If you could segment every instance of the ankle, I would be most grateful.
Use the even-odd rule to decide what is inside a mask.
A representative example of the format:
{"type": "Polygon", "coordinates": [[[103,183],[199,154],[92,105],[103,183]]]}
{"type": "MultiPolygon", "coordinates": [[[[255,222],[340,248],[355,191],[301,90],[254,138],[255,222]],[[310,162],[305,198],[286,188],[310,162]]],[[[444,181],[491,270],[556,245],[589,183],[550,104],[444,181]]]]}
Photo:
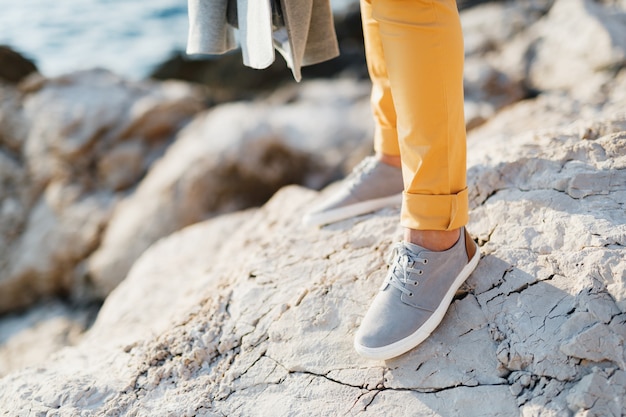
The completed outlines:
{"type": "Polygon", "coordinates": [[[456,244],[460,236],[460,228],[448,231],[430,230],[421,230],[409,229],[405,229],[404,240],[432,251],[444,251],[449,249],[456,244]]]}
{"type": "Polygon", "coordinates": [[[401,167],[401,159],[399,155],[392,155],[381,153],[377,153],[376,156],[380,161],[388,165],[393,166],[399,168],[401,167]]]}

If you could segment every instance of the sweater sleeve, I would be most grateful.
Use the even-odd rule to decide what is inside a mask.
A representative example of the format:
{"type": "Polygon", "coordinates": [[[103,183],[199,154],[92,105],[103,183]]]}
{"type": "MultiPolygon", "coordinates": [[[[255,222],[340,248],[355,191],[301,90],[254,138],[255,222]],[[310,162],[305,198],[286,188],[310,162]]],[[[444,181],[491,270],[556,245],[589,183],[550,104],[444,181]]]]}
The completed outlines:
{"type": "Polygon", "coordinates": [[[188,31],[187,54],[221,54],[238,47],[233,28],[227,22],[227,12],[228,0],[188,0],[189,32],[188,31]]]}

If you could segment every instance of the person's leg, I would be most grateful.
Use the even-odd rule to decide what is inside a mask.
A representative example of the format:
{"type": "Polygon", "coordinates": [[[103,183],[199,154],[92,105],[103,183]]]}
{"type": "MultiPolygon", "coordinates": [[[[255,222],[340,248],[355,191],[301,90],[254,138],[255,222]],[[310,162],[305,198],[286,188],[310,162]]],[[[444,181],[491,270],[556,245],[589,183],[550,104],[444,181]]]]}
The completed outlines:
{"type": "Polygon", "coordinates": [[[396,127],[403,172],[404,188],[401,223],[406,228],[405,241],[394,247],[394,262],[390,267],[384,284],[363,320],[355,339],[355,349],[364,356],[379,359],[386,359],[402,354],[425,340],[441,321],[456,291],[474,269],[479,257],[477,247],[463,227],[468,220],[465,150],[465,129],[463,109],[463,42],[459,17],[455,0],[362,0],[378,24],[382,49],[378,54],[384,57],[391,95],[396,114],[396,127]]]}
{"type": "MultiPolygon", "coordinates": [[[[404,174],[406,184],[402,220],[406,227],[405,240],[433,250],[446,250],[458,240],[460,225],[465,224],[467,215],[467,198],[465,190],[465,131],[463,109],[462,73],[463,69],[463,43],[459,19],[449,15],[456,14],[456,4],[452,1],[444,2],[446,17],[438,22],[437,31],[445,36],[438,45],[433,45],[430,31],[423,31],[398,42],[394,27],[397,17],[406,18],[402,13],[405,4],[400,0],[394,9],[377,10],[379,20],[374,18],[371,0],[361,0],[361,9],[368,70],[372,81],[371,103],[375,122],[375,150],[380,159],[389,164],[398,166],[401,162],[396,113],[390,78],[388,74],[387,61],[391,63],[391,70],[397,96],[396,101],[399,107],[410,111],[410,115],[401,117],[402,140],[405,165],[404,174]],[[442,168],[446,175],[441,178],[436,178],[441,172],[432,168],[440,165],[437,155],[449,156],[449,148],[457,151],[442,168]],[[420,62],[433,62],[434,66],[420,69],[420,62]],[[442,230],[444,216],[449,218],[448,230],[442,230]],[[444,63],[448,71],[441,71],[436,63],[444,63]],[[451,103],[448,113],[439,111],[451,103]],[[433,186],[432,177],[443,181],[433,186]],[[433,112],[419,111],[422,107],[431,108],[433,112]],[[387,46],[387,57],[384,51],[383,38],[387,46]],[[453,139],[443,144],[442,137],[453,139]],[[448,89],[448,95],[436,93],[448,89]],[[435,198],[430,196],[442,194],[447,196],[435,198]],[[443,117],[452,122],[442,123],[443,117]],[[415,44],[425,45],[417,50],[415,44]],[[432,112],[440,113],[433,119],[432,112]],[[433,219],[433,212],[440,220],[433,219]],[[438,146],[432,149],[431,142],[438,146]],[[455,193],[459,197],[449,197],[455,193]],[[453,171],[451,176],[446,171],[453,171]]],[[[413,6],[420,7],[426,13],[441,13],[441,11],[424,9],[424,2],[416,1],[413,6]]],[[[437,20],[436,15],[417,17],[428,24],[428,19],[437,20]]],[[[416,17],[412,15],[407,18],[412,20],[416,17]]]]}
{"type": "Polygon", "coordinates": [[[374,148],[377,156],[386,163],[400,167],[401,165],[400,151],[396,126],[396,112],[393,100],[383,49],[382,41],[380,37],[379,24],[372,16],[372,5],[367,1],[361,0],[361,13],[365,48],[368,72],[372,83],[371,99],[370,101],[375,123],[374,148]]]}
{"type": "Polygon", "coordinates": [[[468,217],[468,209],[466,183],[466,138],[463,105],[463,40],[456,2],[452,0],[372,0],[373,16],[378,22],[393,100],[397,114],[397,127],[405,187],[405,192],[401,220],[402,225],[409,229],[420,230],[453,231],[466,224],[468,217]]]}
{"type": "Polygon", "coordinates": [[[342,182],[336,191],[306,213],[303,220],[306,225],[323,225],[378,210],[385,207],[401,204],[404,187],[402,177],[400,151],[396,126],[396,115],[379,32],[378,22],[372,18],[371,4],[362,0],[361,5],[364,38],[368,69],[372,83],[371,104],[375,123],[374,142],[375,156],[367,158],[355,168],[352,174],[342,182]]]}

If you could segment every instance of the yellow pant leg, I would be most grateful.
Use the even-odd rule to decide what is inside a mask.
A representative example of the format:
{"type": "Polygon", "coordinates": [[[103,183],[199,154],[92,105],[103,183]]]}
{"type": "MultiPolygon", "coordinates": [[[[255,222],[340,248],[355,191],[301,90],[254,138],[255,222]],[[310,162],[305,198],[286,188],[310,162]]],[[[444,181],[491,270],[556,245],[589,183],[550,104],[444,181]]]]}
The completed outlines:
{"type": "MultiPolygon", "coordinates": [[[[401,219],[402,226],[420,230],[451,230],[465,225],[468,220],[468,199],[466,185],[466,137],[463,106],[463,37],[455,0],[363,0],[364,22],[368,22],[367,12],[375,22],[363,25],[371,32],[365,37],[369,63],[384,62],[390,91],[378,103],[380,113],[387,115],[396,115],[396,127],[402,164],[405,191],[401,219]],[[393,100],[385,99],[389,95],[393,100]]],[[[384,90],[385,82],[375,80],[383,75],[383,70],[377,70],[376,65],[369,64],[374,70],[374,83],[384,90]]]]}
{"type": "Polygon", "coordinates": [[[396,156],[400,155],[396,125],[396,115],[384,58],[378,23],[372,16],[372,8],[369,1],[361,0],[361,12],[368,70],[372,83],[371,104],[375,122],[374,149],[379,153],[396,156]]]}

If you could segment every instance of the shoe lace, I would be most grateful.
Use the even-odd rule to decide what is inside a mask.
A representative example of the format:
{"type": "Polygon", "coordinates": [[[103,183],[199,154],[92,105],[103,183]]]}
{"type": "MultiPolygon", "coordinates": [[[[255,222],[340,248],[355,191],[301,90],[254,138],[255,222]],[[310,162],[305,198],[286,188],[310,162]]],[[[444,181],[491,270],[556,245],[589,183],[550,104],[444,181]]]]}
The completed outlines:
{"type": "Polygon", "coordinates": [[[387,285],[392,285],[403,293],[409,296],[413,295],[411,291],[404,286],[409,283],[416,286],[420,283],[414,279],[410,279],[410,273],[422,275],[424,271],[416,265],[427,263],[427,259],[423,258],[417,257],[411,252],[401,243],[397,243],[394,247],[388,262],[390,266],[387,277],[381,288],[382,291],[387,285]]]}

